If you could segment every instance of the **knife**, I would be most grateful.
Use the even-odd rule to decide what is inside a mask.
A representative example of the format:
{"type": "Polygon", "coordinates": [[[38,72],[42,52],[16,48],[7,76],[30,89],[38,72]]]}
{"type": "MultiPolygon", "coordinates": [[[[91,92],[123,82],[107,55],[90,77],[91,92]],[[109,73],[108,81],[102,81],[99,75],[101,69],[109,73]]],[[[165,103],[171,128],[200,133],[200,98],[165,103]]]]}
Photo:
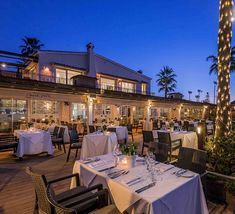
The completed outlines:
{"type": "Polygon", "coordinates": [[[165,170],[163,171],[166,172],[176,167],[173,166],[165,170]]]}
{"type": "Polygon", "coordinates": [[[136,177],[138,178],[133,179],[126,183],[127,185],[131,184],[131,183],[136,181],[142,178],[140,177],[136,177]]]}
{"type": "Polygon", "coordinates": [[[102,172],[116,167],[114,166],[106,168],[99,170],[98,171],[98,172],[102,172]]]}
{"type": "Polygon", "coordinates": [[[182,172],[176,174],[177,177],[179,177],[185,173],[187,172],[187,170],[183,170],[182,172]]]}
{"type": "Polygon", "coordinates": [[[152,183],[151,183],[139,189],[135,190],[136,193],[140,193],[154,186],[155,186],[155,182],[154,182],[152,183]]]}

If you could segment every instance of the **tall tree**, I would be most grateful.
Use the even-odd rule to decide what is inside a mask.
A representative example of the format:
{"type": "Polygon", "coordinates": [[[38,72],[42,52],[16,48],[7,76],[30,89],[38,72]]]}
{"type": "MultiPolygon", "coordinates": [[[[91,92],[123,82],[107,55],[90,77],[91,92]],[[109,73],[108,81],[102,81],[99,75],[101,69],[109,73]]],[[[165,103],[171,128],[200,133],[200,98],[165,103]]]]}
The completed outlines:
{"type": "MultiPolygon", "coordinates": [[[[215,74],[217,75],[218,73],[218,57],[213,55],[211,55],[207,57],[207,61],[210,61],[211,63],[209,73],[210,75],[214,73],[215,74]]],[[[235,71],[235,45],[233,48],[232,46],[231,53],[230,63],[231,63],[230,67],[230,71],[233,72],[235,71]]]]}
{"type": "Polygon", "coordinates": [[[218,88],[217,109],[216,122],[215,137],[221,137],[225,136],[230,133],[232,125],[231,120],[230,97],[230,73],[231,51],[232,27],[233,2],[233,0],[220,0],[220,16],[219,20],[218,41],[218,88]]]}
{"type": "Polygon", "coordinates": [[[45,45],[41,43],[39,39],[32,37],[27,37],[25,36],[22,40],[24,44],[22,45],[20,45],[21,51],[22,54],[26,56],[32,55],[35,52],[41,49],[41,48],[45,45]]]}
{"type": "Polygon", "coordinates": [[[201,93],[204,92],[200,89],[198,89],[197,92],[198,92],[198,96],[199,100],[198,101],[200,102],[201,93]]]}
{"type": "Polygon", "coordinates": [[[157,76],[157,80],[156,81],[159,88],[158,90],[159,92],[164,91],[164,95],[166,99],[168,93],[175,90],[177,81],[176,80],[176,75],[173,69],[167,66],[164,66],[156,76],[157,76]]]}
{"type": "Polygon", "coordinates": [[[188,91],[189,96],[189,100],[191,100],[191,97],[192,91],[188,91]]]}

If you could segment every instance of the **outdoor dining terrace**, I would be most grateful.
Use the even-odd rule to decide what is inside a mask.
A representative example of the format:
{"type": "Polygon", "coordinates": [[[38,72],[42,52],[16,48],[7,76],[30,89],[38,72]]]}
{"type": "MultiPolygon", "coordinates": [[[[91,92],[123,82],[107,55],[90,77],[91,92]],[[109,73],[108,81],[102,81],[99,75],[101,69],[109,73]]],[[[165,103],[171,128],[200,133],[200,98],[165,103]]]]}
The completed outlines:
{"type": "Polygon", "coordinates": [[[17,142],[11,147],[2,149],[0,156],[1,172],[0,195],[0,213],[33,213],[37,204],[36,211],[50,213],[56,208],[69,212],[75,213],[75,209],[80,210],[80,213],[94,212],[101,213],[156,213],[158,209],[170,209],[174,208],[179,213],[186,209],[192,213],[234,213],[235,200],[234,195],[223,190],[223,181],[227,180],[226,176],[221,178],[219,174],[208,174],[209,167],[208,152],[204,146],[209,142],[214,130],[212,121],[182,121],[163,122],[156,124],[134,126],[121,124],[94,124],[87,127],[82,127],[75,124],[53,124],[48,127],[36,123],[37,127],[25,128],[13,131],[13,136],[1,134],[1,145],[11,145],[12,141],[17,142]],[[73,176],[49,186],[40,181],[50,181],[71,175],[72,174],[79,175],[80,184],[73,176]],[[94,197],[88,194],[85,190],[94,187],[100,193],[94,197]],[[65,197],[64,193],[68,194],[61,204],[55,201],[55,194],[65,197]],[[83,191],[83,197],[76,195],[74,191],[83,191]],[[134,160],[127,159],[131,154],[136,154],[134,160]],[[211,181],[211,177],[216,176],[219,182],[211,181]],[[91,202],[91,198],[99,198],[98,202],[91,202]],[[46,178],[39,179],[42,174],[46,178]],[[50,212],[44,208],[49,207],[50,212]],[[51,194],[52,188],[55,193],[51,194]],[[106,197],[111,199],[106,201],[106,197]],[[107,192],[101,189],[107,189],[107,192]]]}

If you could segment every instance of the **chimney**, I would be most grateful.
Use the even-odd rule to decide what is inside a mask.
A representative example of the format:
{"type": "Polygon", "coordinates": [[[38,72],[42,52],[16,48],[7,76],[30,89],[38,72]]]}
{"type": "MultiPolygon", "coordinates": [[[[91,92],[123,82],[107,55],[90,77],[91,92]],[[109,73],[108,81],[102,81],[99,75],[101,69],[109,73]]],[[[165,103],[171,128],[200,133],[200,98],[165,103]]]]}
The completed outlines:
{"type": "Polygon", "coordinates": [[[88,63],[88,76],[91,77],[96,77],[95,61],[95,56],[93,51],[94,47],[94,46],[91,42],[86,45],[87,49],[88,63]]]}

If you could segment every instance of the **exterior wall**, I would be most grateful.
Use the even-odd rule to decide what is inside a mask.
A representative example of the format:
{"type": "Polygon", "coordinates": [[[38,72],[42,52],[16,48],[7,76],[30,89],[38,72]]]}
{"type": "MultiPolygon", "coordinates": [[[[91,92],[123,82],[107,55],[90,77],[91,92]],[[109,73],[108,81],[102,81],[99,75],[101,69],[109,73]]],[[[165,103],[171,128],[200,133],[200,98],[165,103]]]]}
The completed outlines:
{"type": "Polygon", "coordinates": [[[66,65],[79,68],[82,68],[88,71],[87,76],[92,77],[96,77],[97,73],[102,73],[108,75],[117,76],[123,79],[132,80],[136,81],[136,90],[139,94],[141,91],[141,84],[142,82],[146,83],[146,93],[149,94],[151,86],[151,78],[137,72],[117,63],[110,60],[106,58],[94,53],[93,48],[95,47],[91,44],[87,44],[87,52],[77,52],[71,53],[73,52],[40,51],[38,52],[39,58],[38,69],[41,75],[42,69],[47,66],[52,73],[53,77],[54,76],[56,68],[50,64],[57,63],[66,65]]]}
{"type": "Polygon", "coordinates": [[[88,63],[87,54],[85,53],[68,53],[52,52],[40,51],[39,54],[39,63],[38,67],[40,72],[46,65],[53,73],[55,72],[55,68],[52,66],[49,65],[52,63],[58,63],[70,66],[81,68],[88,69],[88,63]]]}
{"type": "Polygon", "coordinates": [[[103,73],[107,75],[119,76],[121,78],[126,79],[124,78],[129,79],[136,80],[136,90],[137,92],[141,92],[141,84],[142,82],[146,82],[147,84],[147,93],[150,93],[151,81],[152,80],[148,77],[144,75],[138,73],[121,65],[111,61],[107,60],[101,56],[97,55],[95,55],[95,60],[96,72],[99,73],[103,73]]]}

